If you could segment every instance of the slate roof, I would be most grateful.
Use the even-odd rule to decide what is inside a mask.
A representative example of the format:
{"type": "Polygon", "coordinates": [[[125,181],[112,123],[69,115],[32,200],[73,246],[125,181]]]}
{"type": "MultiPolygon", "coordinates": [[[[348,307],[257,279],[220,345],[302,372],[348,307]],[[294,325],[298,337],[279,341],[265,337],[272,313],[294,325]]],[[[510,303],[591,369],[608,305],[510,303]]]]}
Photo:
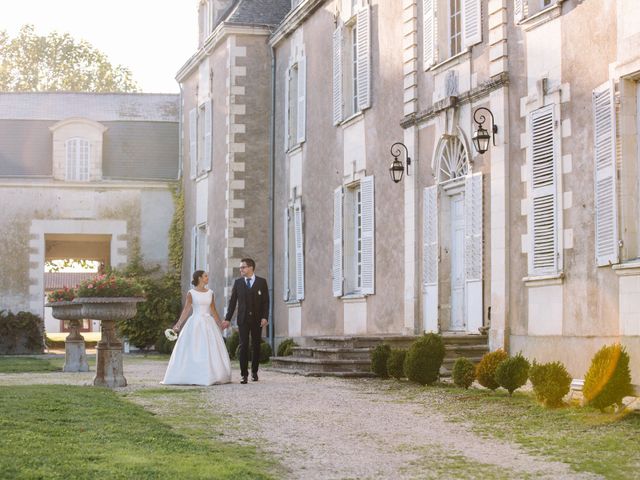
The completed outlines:
{"type": "Polygon", "coordinates": [[[291,9],[291,0],[238,0],[235,5],[231,9],[224,21],[231,24],[256,25],[277,26],[291,9]]]}
{"type": "Polygon", "coordinates": [[[179,94],[95,93],[47,92],[31,92],[29,93],[0,93],[0,119],[23,120],[42,120],[57,121],[73,117],[82,117],[91,119],[98,122],[111,121],[155,121],[178,122],[179,112],[179,94]]]}

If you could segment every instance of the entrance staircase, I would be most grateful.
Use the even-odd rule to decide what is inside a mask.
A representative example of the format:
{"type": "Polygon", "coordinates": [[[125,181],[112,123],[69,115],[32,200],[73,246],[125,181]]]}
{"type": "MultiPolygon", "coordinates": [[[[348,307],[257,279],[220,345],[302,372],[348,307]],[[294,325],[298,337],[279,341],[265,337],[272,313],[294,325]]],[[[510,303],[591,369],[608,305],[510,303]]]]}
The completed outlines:
{"type": "MultiPolygon", "coordinates": [[[[271,365],[270,370],[274,371],[311,376],[353,377],[364,377],[375,376],[371,371],[370,352],[378,345],[382,343],[388,344],[393,348],[408,348],[412,342],[416,340],[418,336],[321,336],[312,338],[312,345],[293,347],[293,356],[279,357],[271,357],[271,365]]],[[[487,335],[450,334],[442,334],[446,350],[445,358],[440,372],[442,376],[450,376],[453,364],[458,357],[464,356],[475,364],[479,362],[482,356],[488,351],[487,335]]]]}

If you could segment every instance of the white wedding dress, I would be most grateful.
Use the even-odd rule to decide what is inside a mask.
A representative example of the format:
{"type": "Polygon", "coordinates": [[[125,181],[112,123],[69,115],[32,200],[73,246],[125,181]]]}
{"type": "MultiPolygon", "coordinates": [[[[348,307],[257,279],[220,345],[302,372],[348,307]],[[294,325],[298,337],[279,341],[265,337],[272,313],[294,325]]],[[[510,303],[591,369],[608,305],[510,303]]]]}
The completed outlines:
{"type": "Polygon", "coordinates": [[[208,385],[229,383],[231,379],[231,368],[229,356],[219,328],[215,323],[210,311],[210,307],[213,295],[211,289],[201,293],[191,288],[190,292],[192,300],[193,312],[180,332],[166,371],[162,384],[193,385],[208,385]]]}

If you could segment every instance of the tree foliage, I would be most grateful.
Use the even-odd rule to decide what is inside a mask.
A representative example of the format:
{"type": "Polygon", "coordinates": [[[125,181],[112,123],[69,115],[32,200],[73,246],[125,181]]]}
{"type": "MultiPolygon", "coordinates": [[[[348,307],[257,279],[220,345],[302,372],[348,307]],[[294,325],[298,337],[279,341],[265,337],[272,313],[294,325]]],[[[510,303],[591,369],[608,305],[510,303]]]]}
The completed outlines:
{"type": "Polygon", "coordinates": [[[68,34],[53,32],[43,37],[35,32],[33,25],[24,25],[13,39],[4,31],[0,31],[0,91],[26,92],[43,91],[106,92],[135,92],[139,90],[130,70],[124,66],[111,64],[106,55],[84,40],[76,40],[68,34]]]}

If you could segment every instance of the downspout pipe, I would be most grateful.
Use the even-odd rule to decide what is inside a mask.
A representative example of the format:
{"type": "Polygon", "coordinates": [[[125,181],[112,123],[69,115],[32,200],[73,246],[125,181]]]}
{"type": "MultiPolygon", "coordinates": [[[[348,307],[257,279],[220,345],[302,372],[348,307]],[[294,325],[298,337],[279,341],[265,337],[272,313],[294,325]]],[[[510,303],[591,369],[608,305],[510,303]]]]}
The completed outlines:
{"type": "Polygon", "coordinates": [[[270,147],[269,170],[269,258],[269,269],[268,278],[270,302],[269,305],[269,328],[268,332],[269,342],[274,352],[275,350],[275,320],[273,316],[275,298],[274,297],[274,280],[275,276],[274,272],[275,266],[274,259],[275,237],[274,239],[275,201],[275,116],[276,94],[276,72],[275,49],[271,44],[270,48],[271,60],[271,101],[270,124],[270,147]]]}

